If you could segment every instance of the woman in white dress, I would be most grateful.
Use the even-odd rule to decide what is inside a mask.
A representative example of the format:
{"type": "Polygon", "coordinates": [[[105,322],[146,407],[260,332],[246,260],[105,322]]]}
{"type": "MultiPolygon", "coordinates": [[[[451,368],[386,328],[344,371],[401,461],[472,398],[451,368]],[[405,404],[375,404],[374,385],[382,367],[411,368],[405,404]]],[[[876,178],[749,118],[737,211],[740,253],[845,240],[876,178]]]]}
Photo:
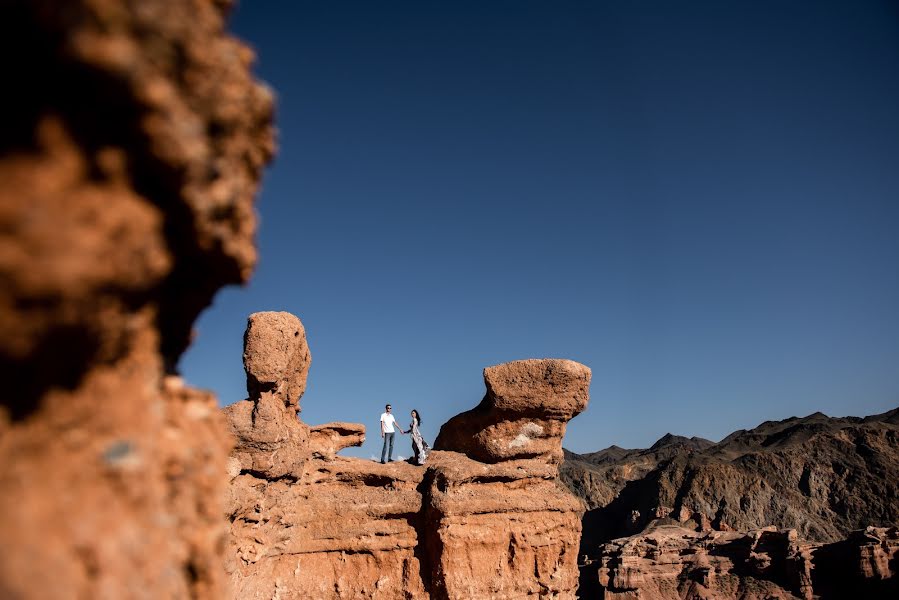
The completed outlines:
{"type": "Polygon", "coordinates": [[[413,451],[413,460],[415,464],[423,465],[427,457],[430,448],[426,441],[422,437],[419,429],[421,421],[418,411],[414,409],[411,412],[412,420],[408,431],[402,432],[411,434],[413,451]]]}

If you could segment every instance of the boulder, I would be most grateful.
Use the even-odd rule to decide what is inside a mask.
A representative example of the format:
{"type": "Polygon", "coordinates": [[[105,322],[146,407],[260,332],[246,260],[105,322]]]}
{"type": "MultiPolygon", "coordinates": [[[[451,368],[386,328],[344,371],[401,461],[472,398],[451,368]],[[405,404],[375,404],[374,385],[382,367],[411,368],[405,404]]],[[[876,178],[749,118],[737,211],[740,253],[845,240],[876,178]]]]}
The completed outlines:
{"type": "Polygon", "coordinates": [[[483,375],[488,392],[478,406],[453,418],[442,427],[435,443],[434,448],[461,452],[476,460],[491,463],[522,458],[542,460],[554,464],[561,463],[563,456],[561,444],[567,422],[586,408],[591,374],[590,368],[573,361],[556,359],[530,360],[517,361],[486,368],[483,375]]]}
{"type": "Polygon", "coordinates": [[[259,312],[250,315],[245,333],[243,359],[246,375],[248,395],[250,399],[258,399],[263,393],[269,393],[282,401],[296,412],[300,411],[299,401],[305,390],[311,358],[306,340],[305,330],[300,320],[295,316],[286,312],[259,312]]]}

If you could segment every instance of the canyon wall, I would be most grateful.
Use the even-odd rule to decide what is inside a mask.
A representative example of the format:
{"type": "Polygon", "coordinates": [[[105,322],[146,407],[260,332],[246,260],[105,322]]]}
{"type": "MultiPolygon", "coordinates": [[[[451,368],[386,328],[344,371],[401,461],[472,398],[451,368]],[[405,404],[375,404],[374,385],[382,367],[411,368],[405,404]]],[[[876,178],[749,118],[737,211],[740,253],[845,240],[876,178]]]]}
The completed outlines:
{"type": "Polygon", "coordinates": [[[246,281],[255,261],[253,199],[261,170],[273,152],[272,95],[250,77],[251,53],[224,32],[224,3],[209,0],[81,1],[5,1],[0,36],[5,63],[4,109],[0,114],[0,368],[4,385],[0,415],[0,595],[5,598],[221,598],[227,592],[223,570],[225,470],[230,444],[226,424],[212,395],[185,387],[170,371],[189,340],[194,318],[222,285],[246,281]]]}
{"type": "Polygon", "coordinates": [[[231,479],[227,509],[231,525],[226,567],[237,597],[320,598],[516,598],[537,597],[574,598],[577,582],[576,552],[580,535],[581,502],[556,482],[565,423],[587,407],[590,372],[585,366],[566,360],[529,360],[485,368],[486,396],[476,408],[451,420],[443,428],[423,468],[406,462],[383,463],[335,455],[342,448],[363,443],[363,426],[336,422],[310,427],[296,418],[310,362],[301,322],[289,313],[256,313],[249,318],[244,352],[249,398],[224,409],[237,443],[229,466],[231,479]]]}
{"type": "Polygon", "coordinates": [[[599,549],[600,558],[596,566],[598,589],[590,593],[585,590],[581,597],[611,600],[667,600],[673,598],[688,600],[733,600],[883,598],[899,598],[899,529],[870,527],[851,533],[846,539],[831,543],[815,543],[802,541],[795,530],[780,530],[770,527],[745,533],[712,531],[698,532],[673,524],[655,523],[640,534],[605,544],[599,549]]]}
{"type": "Polygon", "coordinates": [[[717,444],[707,440],[666,435],[647,450],[628,450],[614,446],[585,456],[566,452],[561,476],[572,491],[582,497],[587,505],[581,547],[581,592],[583,598],[799,598],[888,597],[899,586],[896,525],[899,516],[899,409],[865,418],[830,418],[820,414],[765,423],[751,430],[735,432],[717,444]]]}

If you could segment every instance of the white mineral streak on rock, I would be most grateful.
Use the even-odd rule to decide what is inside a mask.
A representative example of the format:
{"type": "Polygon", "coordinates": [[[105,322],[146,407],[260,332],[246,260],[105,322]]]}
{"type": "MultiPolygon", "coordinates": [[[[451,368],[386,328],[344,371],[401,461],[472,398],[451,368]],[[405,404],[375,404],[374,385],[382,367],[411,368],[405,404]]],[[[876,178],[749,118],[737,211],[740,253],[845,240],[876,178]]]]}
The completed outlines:
{"type": "Polygon", "coordinates": [[[520,433],[508,443],[510,448],[515,448],[522,447],[530,443],[535,438],[539,436],[543,433],[543,427],[535,423],[528,422],[523,426],[520,433]]]}

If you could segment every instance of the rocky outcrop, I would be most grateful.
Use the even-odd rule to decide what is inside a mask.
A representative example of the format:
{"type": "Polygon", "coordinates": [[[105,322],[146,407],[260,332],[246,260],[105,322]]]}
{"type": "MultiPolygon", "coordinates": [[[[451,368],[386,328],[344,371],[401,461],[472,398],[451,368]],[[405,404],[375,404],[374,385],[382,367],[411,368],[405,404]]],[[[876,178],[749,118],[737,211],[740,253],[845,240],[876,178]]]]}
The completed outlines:
{"type": "Polygon", "coordinates": [[[299,412],[299,400],[306,388],[306,381],[311,359],[305,336],[304,328],[298,317],[286,312],[267,312],[250,315],[245,333],[243,359],[247,382],[247,388],[250,398],[257,399],[267,391],[280,400],[287,406],[299,412]]]}
{"type": "Polygon", "coordinates": [[[562,459],[561,440],[564,435],[567,422],[587,407],[590,370],[585,366],[570,360],[524,360],[490,367],[483,371],[487,392],[479,406],[453,418],[442,427],[435,443],[435,448],[455,450],[483,462],[492,463],[520,458],[537,458],[558,464],[562,459]]]}
{"type": "Polygon", "coordinates": [[[289,477],[298,478],[308,457],[309,427],[297,419],[300,397],[304,391],[311,358],[306,342],[305,331],[299,319],[289,312],[263,312],[250,315],[244,339],[243,357],[250,398],[225,407],[225,413],[236,442],[234,457],[240,461],[242,469],[268,478],[289,477]]]}
{"type": "Polygon", "coordinates": [[[225,594],[223,570],[225,467],[230,445],[225,424],[212,395],[187,388],[170,372],[189,339],[194,318],[221,286],[246,280],[255,262],[253,197],[261,169],[273,151],[271,94],[250,76],[251,53],[224,32],[223,3],[209,0],[148,0],[132,4],[106,0],[56,2],[15,0],[4,3],[0,42],[6,60],[0,150],[0,368],[5,390],[0,400],[0,596],[6,598],[220,598],[225,594]]]}
{"type": "Polygon", "coordinates": [[[232,522],[226,566],[236,598],[426,598],[424,564],[419,544],[418,524],[422,503],[421,483],[425,471],[404,463],[379,464],[358,459],[335,457],[330,459],[312,458],[305,462],[305,470],[294,477],[265,479],[251,472],[240,473],[231,481],[227,511],[232,522]]]}
{"type": "Polygon", "coordinates": [[[520,361],[485,369],[488,393],[474,419],[468,412],[446,424],[424,468],[403,462],[386,464],[337,456],[339,449],[363,443],[364,427],[344,422],[308,427],[296,418],[300,398],[282,390],[303,389],[310,358],[301,326],[285,313],[258,313],[250,317],[244,357],[249,378],[267,382],[264,386],[248,385],[251,398],[224,409],[238,441],[233,455],[228,502],[230,530],[227,570],[237,597],[320,598],[573,598],[577,585],[576,551],[580,534],[581,502],[557,484],[557,465],[565,423],[586,407],[590,370],[571,361],[549,360],[520,361]],[[474,443],[453,431],[461,424],[478,428],[474,443]],[[260,364],[282,366],[266,369],[265,379],[248,372],[260,364]],[[301,369],[289,356],[304,356],[301,369]],[[272,335],[249,334],[271,330],[272,335]],[[293,434],[298,426],[306,436],[293,434]]]}
{"type": "Polygon", "coordinates": [[[770,525],[797,530],[801,538],[834,543],[853,530],[872,525],[888,527],[899,522],[899,409],[886,413],[863,418],[830,418],[818,413],[805,417],[765,423],[754,429],[738,431],[716,444],[697,438],[666,437],[648,450],[625,450],[615,447],[585,456],[567,453],[561,476],[572,491],[584,499],[589,509],[585,516],[582,552],[589,554],[607,540],[638,533],[666,507],[671,517],[678,521],[707,522],[709,527],[747,531],[770,525]]]}
{"type": "Polygon", "coordinates": [[[454,417],[442,427],[434,446],[438,450],[452,450],[475,460],[433,459],[426,521],[431,528],[427,539],[432,565],[435,597],[464,598],[489,597],[571,597],[577,586],[576,557],[571,555],[579,543],[581,504],[573,497],[560,492],[555,480],[562,454],[561,443],[567,422],[586,408],[591,374],[586,366],[567,360],[523,360],[484,369],[487,393],[477,408],[454,417]]]}
{"type": "Polygon", "coordinates": [[[310,427],[310,451],[315,458],[333,458],[341,450],[349,447],[360,446],[365,442],[365,427],[360,424],[340,422],[333,422],[310,427]]]}
{"type": "Polygon", "coordinates": [[[899,551],[899,531],[895,528],[869,528],[854,532],[844,540],[828,544],[802,542],[795,530],[778,530],[772,527],[746,533],[730,532],[696,532],[677,525],[656,524],[638,535],[613,541],[601,547],[597,568],[598,593],[581,596],[615,600],[667,600],[671,598],[733,600],[803,599],[874,598],[898,597],[899,581],[897,574],[897,555],[899,551]]]}

